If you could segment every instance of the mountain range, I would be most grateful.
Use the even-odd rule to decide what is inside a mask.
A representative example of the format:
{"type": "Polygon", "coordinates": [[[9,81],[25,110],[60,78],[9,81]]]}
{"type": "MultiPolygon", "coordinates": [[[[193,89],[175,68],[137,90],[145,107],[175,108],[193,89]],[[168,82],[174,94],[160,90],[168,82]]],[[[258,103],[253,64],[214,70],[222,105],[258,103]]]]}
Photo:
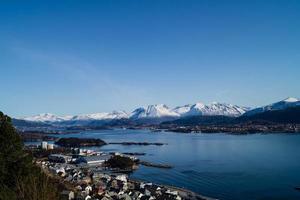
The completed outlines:
{"type": "Polygon", "coordinates": [[[70,116],[72,115],[63,116],[59,116],[49,113],[39,114],[34,116],[18,118],[18,119],[28,121],[34,122],[57,123],[71,121],[80,121],[103,120],[130,119],[133,120],[151,119],[164,118],[177,118],[190,116],[205,115],[211,116],[218,115],[231,116],[233,117],[240,116],[250,109],[249,108],[237,106],[232,104],[218,103],[214,102],[206,105],[200,102],[198,103],[175,107],[174,110],[163,104],[150,105],[146,107],[140,107],[134,110],[130,114],[124,111],[102,112],[101,113],[85,114],[70,116]]]}
{"type": "Polygon", "coordinates": [[[114,123],[118,120],[117,124],[121,123],[121,121],[126,122],[132,121],[141,123],[156,124],[167,121],[171,121],[186,118],[204,117],[200,122],[204,119],[208,119],[211,120],[215,116],[219,116],[218,120],[226,118],[241,118],[245,119],[249,118],[254,119],[256,115],[268,112],[283,110],[300,106],[300,102],[299,99],[293,98],[290,97],[281,101],[264,106],[252,109],[245,107],[224,103],[220,103],[214,102],[206,104],[200,102],[193,104],[188,104],[183,106],[179,106],[174,108],[170,108],[164,104],[151,105],[135,109],[130,113],[123,111],[104,112],[89,114],[85,114],[70,116],[72,115],[64,116],[59,116],[48,113],[15,119],[15,121],[22,122],[41,123],[51,125],[70,125],[68,126],[77,125],[89,125],[90,123],[99,125],[113,121],[114,123]]]}
{"type": "Polygon", "coordinates": [[[213,125],[223,126],[226,125],[242,124],[244,123],[257,124],[272,124],[276,123],[287,124],[300,124],[300,101],[295,98],[288,98],[281,101],[264,106],[256,108],[249,110],[240,116],[212,115],[199,115],[184,117],[171,121],[166,121],[161,124],[169,126],[171,125],[182,126],[213,125]]]}
{"type": "Polygon", "coordinates": [[[250,116],[261,113],[268,111],[283,110],[287,108],[292,107],[300,106],[300,100],[296,98],[290,97],[281,101],[271,104],[270,104],[266,106],[260,107],[250,110],[244,114],[247,116],[250,116]]]}

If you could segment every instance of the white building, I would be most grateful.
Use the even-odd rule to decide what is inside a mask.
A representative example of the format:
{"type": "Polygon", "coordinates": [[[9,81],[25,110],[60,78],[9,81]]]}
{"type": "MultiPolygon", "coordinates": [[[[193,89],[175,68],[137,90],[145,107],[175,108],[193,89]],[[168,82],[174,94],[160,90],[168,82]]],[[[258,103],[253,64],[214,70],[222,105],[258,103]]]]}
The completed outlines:
{"type": "Polygon", "coordinates": [[[122,181],[123,182],[127,182],[127,176],[124,174],[119,174],[121,175],[117,175],[115,179],[118,180],[122,181]]]}
{"type": "Polygon", "coordinates": [[[46,149],[47,151],[47,144],[49,144],[45,141],[42,141],[41,145],[42,149],[46,149]]]}

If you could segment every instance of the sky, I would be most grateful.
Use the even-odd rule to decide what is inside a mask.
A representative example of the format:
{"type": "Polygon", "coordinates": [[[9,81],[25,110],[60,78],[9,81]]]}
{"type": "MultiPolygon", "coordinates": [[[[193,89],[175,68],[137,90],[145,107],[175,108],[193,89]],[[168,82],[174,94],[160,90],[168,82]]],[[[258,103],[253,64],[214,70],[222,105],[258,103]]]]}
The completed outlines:
{"type": "Polygon", "coordinates": [[[1,89],[0,110],[14,117],[26,116],[41,113],[54,113],[59,115],[104,112],[119,110],[131,111],[137,107],[152,104],[164,103],[170,107],[198,102],[208,103],[214,101],[254,107],[278,101],[290,96],[300,98],[300,1],[294,0],[225,1],[209,0],[143,0],[65,1],[61,0],[41,1],[21,1],[5,0],[0,2],[0,83],[1,89]]]}

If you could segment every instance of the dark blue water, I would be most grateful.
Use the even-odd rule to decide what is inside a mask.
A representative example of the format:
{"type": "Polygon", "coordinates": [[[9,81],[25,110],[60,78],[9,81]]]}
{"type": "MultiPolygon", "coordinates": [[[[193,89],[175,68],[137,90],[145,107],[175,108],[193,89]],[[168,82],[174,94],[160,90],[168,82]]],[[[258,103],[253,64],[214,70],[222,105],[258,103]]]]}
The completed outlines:
{"type": "Polygon", "coordinates": [[[83,137],[100,138],[108,142],[136,141],[159,142],[168,143],[168,145],[160,146],[133,146],[109,145],[101,147],[100,150],[105,151],[134,152],[146,153],[146,155],[139,157],[143,160],[150,161],[157,163],[164,163],[173,165],[174,169],[160,169],[141,166],[138,170],[131,175],[134,178],[140,179],[157,183],[177,186],[186,188],[204,195],[226,200],[244,199],[244,200],[267,199],[300,199],[300,191],[295,190],[294,187],[300,187],[300,135],[269,134],[265,135],[258,134],[241,136],[220,134],[192,134],[170,133],[165,132],[159,133],[155,133],[145,130],[110,130],[67,135],[61,135],[64,137],[83,137]]]}

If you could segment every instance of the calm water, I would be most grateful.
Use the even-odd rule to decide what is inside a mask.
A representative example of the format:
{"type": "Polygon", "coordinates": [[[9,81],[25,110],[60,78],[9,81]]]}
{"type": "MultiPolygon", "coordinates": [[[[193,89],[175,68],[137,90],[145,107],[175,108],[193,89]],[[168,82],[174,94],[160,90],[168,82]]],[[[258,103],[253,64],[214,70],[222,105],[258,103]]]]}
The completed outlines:
{"type": "Polygon", "coordinates": [[[300,187],[300,135],[289,135],[279,134],[259,135],[261,134],[239,136],[220,134],[191,134],[169,133],[165,132],[161,133],[155,133],[145,130],[110,130],[67,135],[62,135],[62,137],[81,137],[100,138],[108,142],[136,141],[159,142],[168,143],[168,145],[160,146],[133,146],[111,145],[104,146],[99,149],[103,151],[136,152],[146,153],[146,156],[140,156],[141,160],[151,161],[158,163],[164,163],[173,165],[174,169],[160,169],[141,166],[131,177],[157,183],[178,186],[186,188],[204,195],[226,200],[245,199],[245,200],[264,199],[300,199],[300,191],[295,190],[294,187],[300,187]]]}

